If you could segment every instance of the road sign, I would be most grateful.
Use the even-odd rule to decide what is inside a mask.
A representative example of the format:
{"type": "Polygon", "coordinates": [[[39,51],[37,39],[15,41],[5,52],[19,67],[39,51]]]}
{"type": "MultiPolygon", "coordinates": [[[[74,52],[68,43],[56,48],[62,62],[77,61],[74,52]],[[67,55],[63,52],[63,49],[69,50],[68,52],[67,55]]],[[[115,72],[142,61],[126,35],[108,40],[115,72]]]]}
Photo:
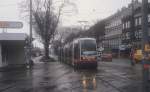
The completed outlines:
{"type": "Polygon", "coordinates": [[[22,28],[23,27],[23,23],[22,22],[12,21],[0,21],[0,28],[22,28]]]}

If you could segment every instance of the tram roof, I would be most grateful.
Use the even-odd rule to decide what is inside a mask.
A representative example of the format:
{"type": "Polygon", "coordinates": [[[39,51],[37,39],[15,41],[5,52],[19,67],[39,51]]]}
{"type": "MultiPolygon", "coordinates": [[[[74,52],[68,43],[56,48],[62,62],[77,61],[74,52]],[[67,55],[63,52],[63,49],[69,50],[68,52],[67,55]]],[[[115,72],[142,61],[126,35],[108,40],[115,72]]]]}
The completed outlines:
{"type": "Polygon", "coordinates": [[[95,38],[79,38],[73,41],[76,42],[82,40],[95,40],[95,38]]]}
{"type": "Polygon", "coordinates": [[[79,38],[79,40],[95,40],[95,38],[79,38]]]}

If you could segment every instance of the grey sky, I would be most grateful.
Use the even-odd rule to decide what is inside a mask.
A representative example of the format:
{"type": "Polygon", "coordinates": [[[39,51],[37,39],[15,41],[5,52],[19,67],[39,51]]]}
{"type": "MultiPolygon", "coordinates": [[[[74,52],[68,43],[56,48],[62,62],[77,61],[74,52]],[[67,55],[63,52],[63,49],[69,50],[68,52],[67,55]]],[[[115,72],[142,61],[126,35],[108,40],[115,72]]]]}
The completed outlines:
{"type": "MultiPolygon", "coordinates": [[[[62,21],[62,24],[67,25],[72,25],[77,24],[78,21],[83,20],[89,21],[92,22],[98,20],[99,20],[108,16],[114,13],[119,9],[124,6],[128,6],[126,5],[132,1],[130,0],[71,0],[77,5],[78,13],[77,13],[72,16],[64,16],[66,15],[65,13],[62,19],[65,21],[62,21]]],[[[19,6],[18,4],[23,0],[0,0],[1,4],[0,2],[0,20],[20,20],[22,21],[20,14],[19,6]]],[[[25,28],[24,30],[28,29],[29,28],[25,28]]]]}
{"type": "Polygon", "coordinates": [[[8,29],[9,32],[15,32],[13,31],[18,32],[26,32],[24,31],[29,32],[25,30],[29,30],[28,29],[27,25],[28,26],[26,22],[22,19],[21,19],[19,7],[18,5],[20,1],[23,1],[21,0],[0,0],[0,20],[2,21],[6,21],[4,20],[9,21],[22,21],[24,25],[23,29],[10,29],[12,30],[8,29]]]}
{"type": "Polygon", "coordinates": [[[65,25],[69,24],[68,22],[70,22],[72,24],[76,24],[78,20],[81,21],[79,20],[84,20],[88,21],[93,22],[97,20],[99,20],[111,15],[111,14],[115,13],[118,9],[121,9],[121,7],[126,6],[132,1],[130,0],[75,0],[75,2],[77,6],[79,13],[71,17],[68,17],[70,18],[63,16],[66,18],[64,18],[67,22],[65,22],[65,25]]]}
{"type": "MultiPolygon", "coordinates": [[[[126,6],[132,1],[130,0],[72,0],[76,5],[78,12],[79,13],[76,13],[71,16],[65,16],[69,14],[63,14],[61,20],[62,18],[62,22],[61,23],[65,26],[79,25],[78,21],[89,21],[89,23],[92,23],[96,21],[104,18],[109,16],[114,13],[119,9],[121,9],[121,7],[126,6]]],[[[21,21],[25,24],[24,25],[23,29],[8,29],[9,32],[22,32],[29,33],[29,26],[27,22],[23,19],[20,13],[19,4],[19,3],[24,0],[0,0],[0,20],[15,21],[21,21]]],[[[41,45],[40,43],[36,42],[34,44],[41,45]]],[[[68,9],[70,9],[70,6],[68,6],[68,9]]]]}

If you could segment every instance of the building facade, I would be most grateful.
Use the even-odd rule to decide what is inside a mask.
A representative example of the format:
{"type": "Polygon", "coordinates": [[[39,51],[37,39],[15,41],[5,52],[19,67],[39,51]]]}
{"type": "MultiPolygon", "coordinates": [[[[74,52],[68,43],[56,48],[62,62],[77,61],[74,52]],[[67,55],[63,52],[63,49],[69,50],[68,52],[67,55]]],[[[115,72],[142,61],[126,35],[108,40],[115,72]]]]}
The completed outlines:
{"type": "MultiPolygon", "coordinates": [[[[129,15],[122,18],[123,29],[122,32],[123,30],[122,37],[123,37],[122,40],[122,44],[126,45],[127,46],[132,45],[132,47],[137,48],[141,48],[142,31],[142,6],[141,2],[138,2],[138,1],[134,3],[133,11],[131,12],[134,12],[129,15]],[[130,21],[130,26],[128,26],[126,25],[128,21],[129,23],[130,21]]],[[[148,25],[149,23],[148,27],[149,26],[148,30],[148,34],[150,37],[150,9],[148,9],[148,25]]]]}
{"type": "Polygon", "coordinates": [[[137,26],[141,25],[142,24],[142,20],[138,13],[136,15],[136,11],[140,9],[138,8],[141,7],[141,2],[135,1],[133,2],[132,3],[128,5],[128,12],[129,10],[128,14],[125,15],[122,19],[122,27],[123,25],[122,30],[122,45],[126,46],[125,47],[124,51],[123,52],[129,56],[130,54],[131,48],[136,46],[137,45],[142,44],[138,41],[140,41],[139,38],[140,40],[142,36],[141,32],[142,34],[142,32],[141,28],[137,30],[137,26]]]}
{"type": "MultiPolygon", "coordinates": [[[[119,50],[119,46],[122,45],[122,28],[123,30],[122,22],[122,18],[130,13],[129,9],[124,7],[125,8],[123,8],[119,11],[113,15],[109,17],[105,20],[106,24],[105,29],[105,35],[104,39],[103,44],[105,48],[109,48],[114,52],[118,53],[119,50]]],[[[129,24],[128,25],[129,27],[129,24]]]]}
{"type": "MultiPolygon", "coordinates": [[[[141,48],[142,29],[142,3],[137,0],[135,0],[135,1],[129,4],[128,7],[124,7],[119,11],[111,16],[107,18],[106,19],[105,34],[105,38],[103,42],[104,47],[111,48],[113,52],[114,51],[120,50],[120,46],[124,45],[124,49],[122,50],[127,51],[126,55],[127,54],[129,55],[131,48],[132,47],[137,48],[141,48]]],[[[149,24],[148,33],[150,37],[150,9],[148,9],[148,22],[149,24]]],[[[149,1],[150,3],[150,0],[149,1]]]]}

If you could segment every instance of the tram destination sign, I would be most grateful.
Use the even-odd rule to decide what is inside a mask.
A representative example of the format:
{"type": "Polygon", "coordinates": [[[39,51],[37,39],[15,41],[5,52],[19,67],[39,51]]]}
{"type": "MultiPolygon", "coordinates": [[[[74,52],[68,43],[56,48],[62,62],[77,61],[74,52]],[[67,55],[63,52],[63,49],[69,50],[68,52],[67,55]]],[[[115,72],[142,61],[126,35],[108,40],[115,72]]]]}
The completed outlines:
{"type": "Polygon", "coordinates": [[[0,21],[0,28],[10,28],[15,29],[22,28],[23,27],[23,23],[22,22],[14,21],[0,21]]]}

